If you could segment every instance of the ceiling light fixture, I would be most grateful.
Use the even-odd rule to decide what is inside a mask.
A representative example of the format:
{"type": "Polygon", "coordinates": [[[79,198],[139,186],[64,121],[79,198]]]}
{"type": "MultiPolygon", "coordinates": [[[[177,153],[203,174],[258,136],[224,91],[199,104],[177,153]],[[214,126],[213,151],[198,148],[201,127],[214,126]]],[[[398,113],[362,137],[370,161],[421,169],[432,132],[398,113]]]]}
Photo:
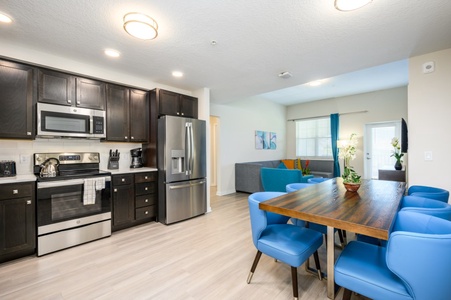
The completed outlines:
{"type": "Polygon", "coordinates": [[[104,54],[105,52],[105,55],[112,57],[118,57],[120,56],[120,52],[116,50],[112,49],[105,49],[104,54]]]}
{"type": "Polygon", "coordinates": [[[3,13],[0,13],[0,22],[5,23],[10,23],[12,22],[12,18],[3,13]]]}
{"type": "Polygon", "coordinates": [[[350,11],[355,10],[364,6],[373,1],[371,0],[335,0],[335,7],[337,10],[344,11],[350,11]]]}
{"type": "Polygon", "coordinates": [[[129,34],[137,38],[145,40],[150,40],[156,38],[158,34],[158,25],[154,19],[144,14],[133,12],[134,13],[129,13],[125,15],[123,19],[124,23],[123,26],[125,31],[129,34]]]}
{"type": "Polygon", "coordinates": [[[172,74],[172,76],[177,77],[183,77],[183,73],[180,71],[173,71],[172,74]]]}
{"type": "Polygon", "coordinates": [[[278,74],[279,77],[285,79],[291,78],[292,76],[292,74],[288,72],[284,71],[286,72],[282,72],[278,74]]]}

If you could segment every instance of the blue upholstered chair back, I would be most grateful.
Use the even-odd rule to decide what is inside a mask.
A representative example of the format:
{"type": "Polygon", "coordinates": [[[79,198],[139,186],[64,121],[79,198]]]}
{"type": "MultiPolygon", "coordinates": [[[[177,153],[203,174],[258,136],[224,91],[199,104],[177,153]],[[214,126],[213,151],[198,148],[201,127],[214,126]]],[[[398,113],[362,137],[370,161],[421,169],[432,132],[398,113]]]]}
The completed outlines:
{"type": "Polygon", "coordinates": [[[286,192],[289,193],[294,192],[296,191],[310,186],[315,184],[317,183],[291,183],[286,185],[286,192]]]}
{"type": "Polygon", "coordinates": [[[387,267],[395,274],[402,279],[413,299],[449,299],[451,295],[451,285],[449,281],[449,276],[451,273],[451,257],[450,253],[451,245],[451,222],[428,215],[405,211],[400,211],[397,216],[393,232],[390,235],[387,247],[386,258],[387,267]]]}
{"type": "Polygon", "coordinates": [[[262,186],[265,191],[278,192],[286,192],[286,185],[292,183],[297,183],[301,181],[302,174],[300,170],[294,169],[267,168],[262,167],[261,170],[261,176],[262,186]]]}
{"type": "Polygon", "coordinates": [[[414,196],[404,196],[402,202],[402,211],[409,211],[421,213],[425,214],[430,215],[451,221],[451,205],[441,201],[432,199],[414,196]]]}
{"type": "Polygon", "coordinates": [[[449,191],[448,191],[444,189],[434,187],[417,185],[414,185],[409,187],[408,191],[408,195],[422,197],[438,200],[447,203],[449,199],[449,191]]]}
{"type": "Polygon", "coordinates": [[[277,224],[286,224],[290,217],[288,217],[273,213],[264,211],[259,209],[259,203],[282,195],[287,194],[282,192],[259,192],[251,194],[248,198],[252,235],[253,241],[255,246],[257,247],[257,242],[262,232],[268,225],[277,224]]]}
{"type": "Polygon", "coordinates": [[[316,177],[308,179],[308,183],[319,183],[323,182],[327,180],[330,180],[331,178],[316,177]]]}

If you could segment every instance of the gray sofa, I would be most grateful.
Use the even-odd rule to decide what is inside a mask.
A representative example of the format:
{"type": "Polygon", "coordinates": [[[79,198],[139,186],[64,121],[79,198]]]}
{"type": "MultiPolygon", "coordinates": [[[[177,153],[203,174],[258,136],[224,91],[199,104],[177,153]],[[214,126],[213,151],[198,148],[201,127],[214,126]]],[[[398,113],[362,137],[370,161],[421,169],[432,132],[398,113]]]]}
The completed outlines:
{"type": "MultiPolygon", "coordinates": [[[[254,193],[255,192],[264,191],[261,183],[260,170],[262,167],[277,168],[281,162],[281,160],[273,160],[271,161],[263,161],[251,162],[235,163],[235,190],[238,192],[254,193]]],[[[312,174],[316,177],[320,177],[329,178],[333,177],[333,161],[327,160],[310,160],[309,168],[312,174]]]]}

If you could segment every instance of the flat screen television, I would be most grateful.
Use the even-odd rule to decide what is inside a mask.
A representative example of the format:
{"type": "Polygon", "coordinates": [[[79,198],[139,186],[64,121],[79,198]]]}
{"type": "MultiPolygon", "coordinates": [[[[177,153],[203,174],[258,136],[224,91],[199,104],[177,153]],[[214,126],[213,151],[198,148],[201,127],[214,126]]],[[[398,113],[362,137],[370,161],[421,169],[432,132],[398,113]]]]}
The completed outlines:
{"type": "Polygon", "coordinates": [[[408,132],[407,125],[406,121],[402,118],[401,127],[401,152],[403,153],[407,153],[408,149],[408,132]]]}

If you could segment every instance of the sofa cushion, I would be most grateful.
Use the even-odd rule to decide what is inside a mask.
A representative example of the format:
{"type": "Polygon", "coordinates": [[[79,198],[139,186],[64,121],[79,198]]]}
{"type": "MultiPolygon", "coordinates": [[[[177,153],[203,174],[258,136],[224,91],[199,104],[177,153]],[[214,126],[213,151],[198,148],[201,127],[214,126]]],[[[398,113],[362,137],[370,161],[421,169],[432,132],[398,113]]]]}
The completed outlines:
{"type": "Polygon", "coordinates": [[[282,161],[278,166],[277,168],[282,169],[288,169],[286,165],[285,165],[282,161]]]}

